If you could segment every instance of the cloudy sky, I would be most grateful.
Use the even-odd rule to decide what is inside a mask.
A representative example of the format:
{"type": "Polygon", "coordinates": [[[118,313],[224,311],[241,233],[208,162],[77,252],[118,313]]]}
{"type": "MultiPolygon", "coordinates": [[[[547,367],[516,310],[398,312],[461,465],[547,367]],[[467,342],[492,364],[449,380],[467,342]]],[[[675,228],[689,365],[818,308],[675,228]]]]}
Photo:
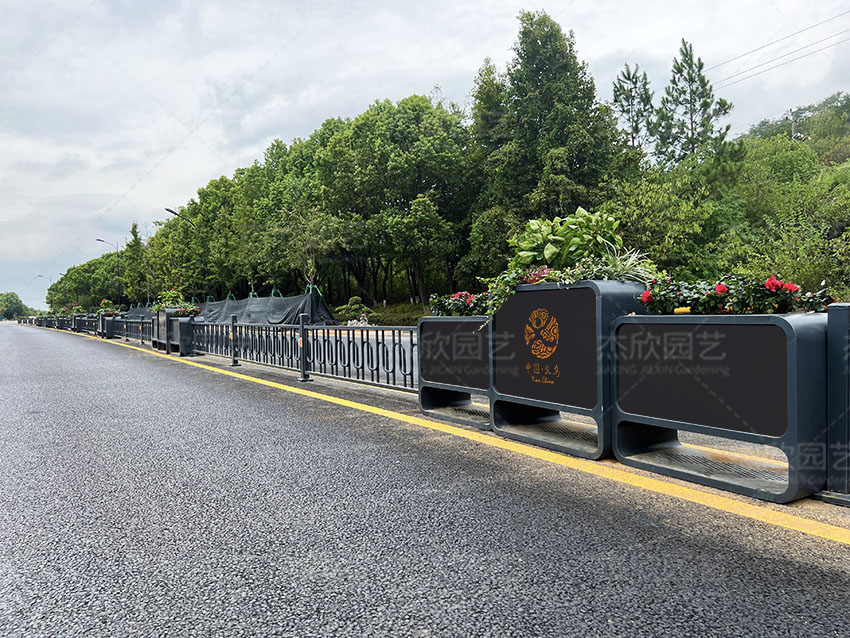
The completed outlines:
{"type": "Polygon", "coordinates": [[[690,40],[708,68],[748,53],[709,72],[721,95],[736,104],[729,122],[737,134],[764,117],[778,117],[791,106],[811,103],[850,86],[850,8],[845,0],[798,1],[696,0],[517,2],[487,0],[398,2],[321,0],[215,2],[210,0],[1,0],[0,5],[0,291],[17,291],[27,304],[42,308],[49,278],[110,248],[95,239],[121,243],[134,220],[149,234],[155,220],[168,216],[162,208],[182,206],[205,182],[259,159],[270,140],[307,136],[327,117],[356,115],[375,100],[430,93],[437,84],[447,99],[466,104],[473,79],[486,55],[502,67],[510,60],[520,9],[543,9],[575,34],[580,56],[588,62],[601,99],[610,99],[611,83],[625,62],[638,63],[649,73],[655,90],[662,91],[681,38],[690,40]],[[754,48],[781,39],[778,43],[748,54],[754,48]]]}

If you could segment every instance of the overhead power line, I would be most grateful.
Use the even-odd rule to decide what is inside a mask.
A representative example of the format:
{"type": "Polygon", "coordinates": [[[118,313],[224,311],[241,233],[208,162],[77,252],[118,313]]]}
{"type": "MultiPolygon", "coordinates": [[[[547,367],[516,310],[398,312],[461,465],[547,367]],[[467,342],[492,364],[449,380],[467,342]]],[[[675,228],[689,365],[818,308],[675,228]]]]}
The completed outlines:
{"type": "Polygon", "coordinates": [[[765,66],[771,63],[789,56],[836,37],[845,33],[850,32],[850,28],[848,28],[836,33],[781,55],[749,68],[741,71],[717,81],[718,85],[723,83],[729,80],[745,74],[765,66]]]}
{"type": "Polygon", "coordinates": [[[783,41],[784,41],[797,35],[832,21],[846,15],[850,14],[850,9],[837,15],[778,39],[765,44],[720,63],[706,69],[706,71],[709,71],[725,65],[731,62],[738,60],[751,54],[783,41]]]}
{"type": "Polygon", "coordinates": [[[793,62],[810,56],[846,42],[850,41],[850,38],[846,38],[832,44],[791,59],[758,72],[725,84],[716,86],[716,89],[726,88],[780,67],[784,66],[793,62]]]}

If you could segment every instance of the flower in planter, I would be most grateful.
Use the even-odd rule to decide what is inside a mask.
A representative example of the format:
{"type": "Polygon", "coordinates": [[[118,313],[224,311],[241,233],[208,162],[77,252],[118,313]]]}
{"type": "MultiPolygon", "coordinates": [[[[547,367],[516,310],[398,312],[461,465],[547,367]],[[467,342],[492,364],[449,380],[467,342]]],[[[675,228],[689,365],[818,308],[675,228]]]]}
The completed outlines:
{"type": "Polygon", "coordinates": [[[469,316],[486,314],[488,302],[486,295],[475,295],[466,291],[461,291],[448,295],[431,295],[429,302],[429,306],[433,315],[438,316],[469,316]]]}
{"type": "Polygon", "coordinates": [[[715,283],[703,281],[685,282],[675,282],[670,279],[653,281],[647,292],[641,299],[650,311],[659,314],[677,314],[681,312],[689,312],[693,314],[767,314],[792,312],[796,310],[820,311],[831,301],[826,293],[826,288],[815,295],[811,293],[800,294],[799,286],[791,282],[784,282],[775,274],[765,280],[759,280],[728,274],[715,283]],[[687,307],[689,311],[679,310],[687,307]]]}
{"type": "Polygon", "coordinates": [[[773,275],[765,281],[764,286],[766,289],[772,292],[777,292],[782,289],[784,283],[780,280],[774,275],[773,275]]]}
{"type": "Polygon", "coordinates": [[[643,292],[641,296],[641,300],[643,303],[647,303],[651,302],[653,298],[651,290],[647,289],[647,290],[643,292]]]}

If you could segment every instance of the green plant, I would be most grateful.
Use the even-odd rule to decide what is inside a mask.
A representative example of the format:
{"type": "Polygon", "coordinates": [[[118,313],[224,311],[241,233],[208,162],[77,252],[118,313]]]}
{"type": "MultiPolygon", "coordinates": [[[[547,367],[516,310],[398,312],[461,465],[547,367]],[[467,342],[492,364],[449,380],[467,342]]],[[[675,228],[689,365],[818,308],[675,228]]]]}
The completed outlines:
{"type": "Polygon", "coordinates": [[[823,310],[831,301],[826,288],[816,293],[803,293],[797,285],[791,282],[782,281],[778,276],[773,275],[765,280],[727,274],[714,283],[703,280],[677,281],[671,278],[653,279],[640,299],[650,311],[657,314],[672,314],[683,311],[693,314],[763,314],[788,313],[796,310],[813,311],[823,310]]]}
{"type": "Polygon", "coordinates": [[[622,247],[622,239],[616,231],[620,223],[612,216],[599,213],[591,213],[579,206],[574,214],[564,218],[556,217],[552,220],[532,220],[527,223],[523,233],[509,240],[509,244],[518,250],[508,267],[548,266],[554,269],[562,269],[575,264],[582,259],[602,255],[611,247],[617,250],[622,247]]]}
{"type": "Polygon", "coordinates": [[[76,305],[72,308],[71,313],[74,314],[85,314],[85,309],[80,305],[76,305]]]}
{"type": "Polygon", "coordinates": [[[635,249],[627,250],[607,244],[601,254],[583,258],[574,265],[557,272],[557,280],[561,283],[570,284],[580,280],[603,280],[634,281],[645,285],[650,282],[657,272],[655,265],[641,252],[635,249]]]}
{"type": "Polygon", "coordinates": [[[114,316],[118,315],[118,310],[115,306],[112,301],[107,299],[108,298],[103,298],[100,303],[98,311],[105,316],[114,316]]]}
{"type": "Polygon", "coordinates": [[[452,294],[439,296],[435,294],[430,296],[429,303],[429,307],[433,315],[438,316],[464,316],[483,315],[487,313],[488,306],[487,295],[486,293],[475,295],[466,291],[460,291],[452,294]]]}
{"type": "Polygon", "coordinates": [[[362,303],[361,297],[357,296],[352,296],[346,304],[336,307],[335,312],[336,318],[343,321],[358,320],[364,317],[368,320],[375,319],[376,313],[370,308],[362,303]]]}
{"type": "Polygon", "coordinates": [[[192,304],[182,304],[173,310],[172,316],[177,317],[188,317],[197,316],[201,312],[199,307],[192,304]]]}
{"type": "Polygon", "coordinates": [[[162,308],[176,308],[185,307],[188,303],[184,298],[181,292],[177,291],[174,287],[170,289],[160,292],[158,296],[158,301],[152,308],[153,312],[157,312],[162,308]]]}
{"type": "Polygon", "coordinates": [[[607,280],[634,281],[646,285],[652,278],[656,271],[655,266],[638,250],[625,250],[613,244],[605,243],[599,254],[584,257],[568,267],[561,269],[545,267],[525,268],[511,267],[496,277],[479,279],[488,289],[490,297],[490,306],[484,314],[493,315],[514,292],[517,285],[551,282],[569,285],[581,280],[607,280]]]}

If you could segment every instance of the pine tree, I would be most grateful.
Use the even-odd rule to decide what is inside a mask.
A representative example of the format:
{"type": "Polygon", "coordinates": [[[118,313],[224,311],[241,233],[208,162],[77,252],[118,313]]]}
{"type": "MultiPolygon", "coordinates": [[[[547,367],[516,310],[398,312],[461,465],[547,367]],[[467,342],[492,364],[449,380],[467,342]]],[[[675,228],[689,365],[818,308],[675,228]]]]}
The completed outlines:
{"type": "Polygon", "coordinates": [[[636,64],[633,71],[627,63],[625,69],[621,71],[613,85],[613,103],[614,111],[625,124],[632,148],[643,148],[649,140],[649,133],[653,112],[653,95],[646,72],[640,73],[640,66],[636,64]]]}
{"type": "Polygon", "coordinates": [[[729,130],[729,125],[720,128],[717,123],[731,111],[733,105],[722,98],[715,100],[713,88],[704,73],[704,64],[701,58],[695,58],[692,45],[683,39],[679,52],[679,58],[674,58],[670,83],[666,88],[660,105],[656,110],[652,129],[655,139],[655,155],[659,162],[667,165],[678,162],[707,144],[717,148],[722,145],[729,130]]]}

